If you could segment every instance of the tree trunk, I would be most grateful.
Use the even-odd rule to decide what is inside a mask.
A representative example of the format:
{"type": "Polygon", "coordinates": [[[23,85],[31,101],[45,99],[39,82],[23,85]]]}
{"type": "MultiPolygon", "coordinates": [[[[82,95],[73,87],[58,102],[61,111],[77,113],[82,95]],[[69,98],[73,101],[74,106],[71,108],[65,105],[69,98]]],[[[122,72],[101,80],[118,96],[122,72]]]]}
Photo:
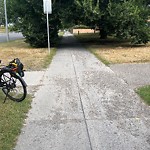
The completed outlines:
{"type": "Polygon", "coordinates": [[[106,39],[107,37],[107,33],[104,29],[100,29],[100,39],[106,39]]]}

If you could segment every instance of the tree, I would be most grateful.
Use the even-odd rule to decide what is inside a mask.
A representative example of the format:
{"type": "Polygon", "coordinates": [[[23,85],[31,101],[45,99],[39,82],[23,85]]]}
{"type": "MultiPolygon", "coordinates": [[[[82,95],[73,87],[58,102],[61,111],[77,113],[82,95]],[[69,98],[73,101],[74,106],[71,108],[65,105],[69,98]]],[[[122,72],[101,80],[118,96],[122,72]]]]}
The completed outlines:
{"type": "MultiPolygon", "coordinates": [[[[84,24],[93,28],[98,28],[100,31],[100,38],[107,38],[108,35],[113,35],[120,38],[125,39],[130,38],[133,43],[147,43],[150,38],[150,30],[148,24],[147,26],[147,22],[150,12],[150,7],[147,6],[150,4],[148,0],[67,0],[69,1],[63,0],[53,0],[53,14],[49,16],[50,20],[49,22],[50,26],[50,33],[51,43],[54,43],[58,37],[57,33],[60,28],[64,27],[68,27],[73,25],[84,24]]],[[[38,0],[10,0],[8,5],[9,9],[8,16],[10,16],[10,21],[14,23],[18,29],[22,32],[25,37],[27,42],[29,42],[32,46],[41,47],[47,46],[46,16],[43,13],[43,2],[38,0]]]]}
{"type": "Polygon", "coordinates": [[[4,12],[4,0],[0,0],[0,25],[5,24],[5,20],[4,17],[5,19],[4,12]]]}
{"type": "Polygon", "coordinates": [[[99,28],[101,32],[100,33],[100,37],[102,38],[106,38],[107,36],[107,26],[106,26],[108,22],[107,17],[108,16],[107,7],[109,0],[76,0],[76,2],[80,8],[81,6],[84,11],[84,15],[85,15],[84,19],[84,23],[92,28],[98,27],[99,28]]]}
{"type": "Polygon", "coordinates": [[[56,7],[58,14],[59,12],[59,16],[61,20],[61,28],[69,28],[76,24],[77,24],[81,21],[79,21],[81,18],[82,17],[78,14],[82,13],[79,9],[81,8],[77,7],[76,6],[74,2],[74,0],[56,0],[55,3],[55,9],[56,7]]]}
{"type": "Polygon", "coordinates": [[[137,44],[140,43],[146,43],[149,41],[150,37],[150,30],[147,24],[148,17],[150,13],[150,11],[148,7],[149,2],[146,0],[75,0],[78,5],[78,7],[82,7],[84,11],[85,18],[84,20],[84,24],[91,26],[92,29],[94,27],[92,26],[97,26],[100,30],[100,37],[103,38],[107,38],[107,35],[114,35],[117,37],[124,39],[128,39],[128,38],[132,39],[132,42],[137,44]]]}
{"type": "Polygon", "coordinates": [[[135,44],[139,44],[143,43],[145,44],[149,41],[150,29],[147,25],[148,15],[149,10],[148,9],[146,4],[145,6],[145,1],[139,0],[127,0],[129,1],[125,1],[122,3],[116,3],[110,2],[108,6],[109,18],[113,22],[112,26],[113,32],[117,38],[118,37],[121,38],[126,39],[130,38],[132,40],[131,42],[135,44]]]}
{"type": "MultiPolygon", "coordinates": [[[[29,0],[10,0],[10,2],[8,6],[10,11],[9,10],[9,15],[11,22],[13,22],[15,25],[15,29],[21,31],[24,36],[26,40],[26,42],[30,43],[31,46],[36,47],[46,47],[47,45],[47,25],[46,16],[43,12],[43,1],[35,0],[27,1],[29,0]]],[[[57,7],[53,7],[53,14],[51,15],[49,15],[50,33],[50,37],[51,45],[55,44],[57,40],[58,36],[58,32],[60,24],[60,21],[59,16],[57,12],[56,8],[57,7]]],[[[54,2],[54,6],[55,6],[55,4],[54,2]]]]}
{"type": "MultiPolygon", "coordinates": [[[[15,29],[21,31],[25,37],[27,42],[30,43],[31,46],[38,47],[43,47],[47,46],[47,35],[46,16],[43,12],[43,2],[42,0],[38,1],[40,0],[10,0],[9,3],[9,15],[8,15],[11,22],[13,22],[15,25],[15,29]]],[[[58,38],[58,30],[62,27],[62,23],[64,23],[64,14],[67,14],[63,12],[65,12],[70,10],[69,8],[71,7],[74,1],[70,0],[52,0],[53,4],[53,12],[49,17],[50,33],[50,37],[51,45],[56,43],[58,38]]]]}

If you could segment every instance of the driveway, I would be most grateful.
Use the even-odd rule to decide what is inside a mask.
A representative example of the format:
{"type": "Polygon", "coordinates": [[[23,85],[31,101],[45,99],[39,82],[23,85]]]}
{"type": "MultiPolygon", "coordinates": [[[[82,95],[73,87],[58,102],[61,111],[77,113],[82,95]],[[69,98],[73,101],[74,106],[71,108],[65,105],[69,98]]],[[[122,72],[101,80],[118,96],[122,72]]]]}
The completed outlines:
{"type": "Polygon", "coordinates": [[[110,68],[106,66],[81,46],[71,34],[67,33],[64,37],[60,46],[50,66],[45,73],[43,79],[41,86],[35,95],[32,104],[32,108],[28,114],[25,124],[19,137],[16,145],[15,150],[91,150],[150,150],[150,108],[144,104],[137,95],[124,80],[117,76],[110,68]]]}
{"type": "Polygon", "coordinates": [[[144,63],[140,64],[118,64],[110,65],[110,67],[120,78],[124,79],[125,82],[133,89],[143,86],[148,85],[150,85],[150,63],[144,63]]]}

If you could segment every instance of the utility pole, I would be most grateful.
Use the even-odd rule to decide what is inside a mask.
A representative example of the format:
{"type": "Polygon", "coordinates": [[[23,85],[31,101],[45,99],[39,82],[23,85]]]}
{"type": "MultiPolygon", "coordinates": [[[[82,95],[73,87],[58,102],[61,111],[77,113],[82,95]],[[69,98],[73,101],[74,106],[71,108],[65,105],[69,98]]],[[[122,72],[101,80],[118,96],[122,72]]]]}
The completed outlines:
{"type": "Polygon", "coordinates": [[[5,23],[6,31],[7,41],[8,43],[9,39],[8,27],[7,14],[7,13],[6,0],[4,0],[4,4],[5,16],[5,23]]]}

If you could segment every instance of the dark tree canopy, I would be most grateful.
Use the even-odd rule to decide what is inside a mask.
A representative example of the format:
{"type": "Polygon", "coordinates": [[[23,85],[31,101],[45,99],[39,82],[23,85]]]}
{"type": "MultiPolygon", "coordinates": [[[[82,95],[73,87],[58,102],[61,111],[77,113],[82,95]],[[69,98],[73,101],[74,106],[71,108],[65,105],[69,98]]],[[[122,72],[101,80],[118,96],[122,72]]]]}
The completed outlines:
{"type": "Polygon", "coordinates": [[[4,0],[0,0],[0,25],[4,25],[5,24],[5,20],[4,17],[5,19],[4,14],[4,0]]]}
{"type": "MultiPolygon", "coordinates": [[[[35,0],[29,0],[31,1],[25,0],[10,0],[9,7],[9,17],[10,19],[15,25],[16,30],[19,30],[25,37],[27,42],[30,43],[31,46],[36,47],[46,47],[47,45],[47,25],[46,16],[43,12],[43,1],[35,0]]],[[[49,17],[50,33],[51,45],[55,44],[57,40],[58,36],[58,34],[57,34],[60,27],[61,22],[60,19],[59,14],[57,11],[57,6],[54,5],[56,5],[54,2],[53,7],[53,12],[49,17]]]]}
{"type": "MultiPolygon", "coordinates": [[[[92,28],[96,28],[100,29],[100,38],[107,38],[108,35],[112,35],[124,39],[131,39],[133,43],[147,43],[150,38],[150,28],[148,25],[147,21],[150,14],[150,0],[66,0],[52,0],[53,4],[53,13],[48,17],[50,18],[49,22],[50,26],[51,42],[54,43],[58,37],[57,33],[60,28],[70,27],[74,25],[84,24],[92,28]]],[[[22,32],[25,37],[27,42],[29,42],[32,46],[41,47],[47,46],[47,35],[46,20],[46,16],[43,12],[43,1],[35,0],[9,0],[9,11],[10,21],[15,23],[17,28],[22,32]]]]}
{"type": "Polygon", "coordinates": [[[150,37],[150,27],[149,27],[147,22],[148,18],[150,15],[150,8],[148,4],[150,4],[147,0],[75,0],[78,5],[78,7],[81,7],[84,12],[84,24],[88,25],[92,28],[97,27],[101,30],[100,34],[101,38],[107,38],[107,35],[113,35],[120,38],[124,39],[128,39],[128,38],[132,40],[132,43],[137,43],[135,44],[142,43],[146,43],[149,41],[150,37]]]}

